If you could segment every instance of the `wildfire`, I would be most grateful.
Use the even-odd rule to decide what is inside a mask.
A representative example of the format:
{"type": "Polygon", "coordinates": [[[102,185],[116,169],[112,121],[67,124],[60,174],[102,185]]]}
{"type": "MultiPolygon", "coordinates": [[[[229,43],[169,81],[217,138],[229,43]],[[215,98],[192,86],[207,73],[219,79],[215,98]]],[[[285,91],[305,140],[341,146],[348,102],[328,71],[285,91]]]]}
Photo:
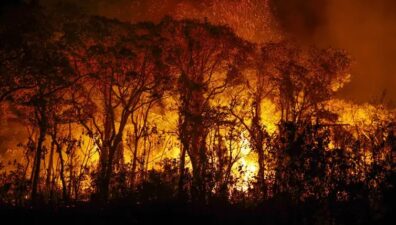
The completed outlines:
{"type": "MultiPolygon", "coordinates": [[[[1,142],[0,146],[8,149],[5,158],[16,163],[8,163],[21,174],[21,181],[32,183],[32,200],[42,190],[62,192],[63,199],[87,200],[92,193],[99,194],[103,200],[120,197],[133,193],[140,197],[141,189],[153,187],[175,191],[169,195],[182,195],[189,190],[191,199],[200,198],[205,201],[211,194],[228,197],[234,191],[246,196],[257,190],[265,195],[284,191],[305,196],[336,187],[333,181],[342,176],[348,186],[351,179],[366,177],[371,165],[383,163],[386,168],[392,141],[391,124],[394,120],[394,113],[381,105],[360,104],[334,99],[335,93],[349,81],[350,57],[343,51],[302,47],[290,41],[275,42],[277,34],[262,38],[272,24],[267,14],[268,1],[230,1],[226,8],[223,0],[219,0],[207,5],[203,11],[192,9],[190,4],[177,4],[175,16],[179,18],[196,18],[200,20],[177,20],[166,17],[158,23],[144,23],[132,24],[95,17],[74,18],[72,22],[59,17],[62,26],[55,26],[57,37],[38,41],[26,40],[27,49],[15,47],[22,52],[30,50],[38,54],[19,61],[13,57],[1,68],[18,77],[12,82],[4,81],[5,113],[15,115],[3,121],[0,136],[14,136],[18,141],[1,142]],[[236,33],[228,27],[218,24],[227,24],[232,27],[239,27],[236,33]],[[324,175],[331,177],[322,182],[319,177],[324,175]],[[38,46],[31,50],[32,41],[38,46]]],[[[13,50],[4,54],[14,56],[13,50]]]]}
{"type": "Polygon", "coordinates": [[[240,150],[240,159],[237,164],[234,168],[233,172],[236,177],[240,176],[241,178],[236,185],[237,190],[244,191],[244,192],[248,191],[249,187],[257,174],[257,170],[256,155],[254,155],[249,145],[250,145],[245,133],[241,133],[240,137],[241,139],[240,144],[239,142],[240,150]]]}

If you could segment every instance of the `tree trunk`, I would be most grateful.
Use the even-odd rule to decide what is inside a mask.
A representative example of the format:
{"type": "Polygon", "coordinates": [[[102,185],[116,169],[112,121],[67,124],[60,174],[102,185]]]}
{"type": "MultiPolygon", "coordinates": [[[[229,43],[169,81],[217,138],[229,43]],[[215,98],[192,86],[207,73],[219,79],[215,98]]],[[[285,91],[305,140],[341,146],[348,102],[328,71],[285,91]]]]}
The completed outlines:
{"type": "Polygon", "coordinates": [[[99,196],[101,201],[105,202],[108,200],[109,196],[110,181],[113,174],[113,170],[114,158],[120,144],[122,140],[122,132],[116,136],[114,141],[113,144],[108,147],[108,155],[107,160],[104,161],[101,170],[101,174],[102,172],[100,179],[101,183],[100,184],[100,188],[99,192],[100,196],[99,196]]]}
{"type": "Polygon", "coordinates": [[[204,203],[206,199],[206,172],[207,162],[206,139],[208,132],[205,123],[205,119],[203,114],[206,109],[207,105],[205,105],[205,91],[203,87],[191,89],[190,85],[201,86],[203,77],[199,76],[193,81],[183,75],[182,81],[181,96],[182,107],[179,109],[180,121],[180,131],[179,135],[182,143],[187,146],[186,150],[191,160],[193,172],[193,183],[191,189],[192,200],[198,203],[204,203]]]}
{"type": "Polygon", "coordinates": [[[107,170],[106,168],[105,176],[103,180],[103,185],[102,200],[106,201],[109,199],[110,181],[113,174],[113,170],[114,156],[118,147],[118,143],[117,145],[111,147],[110,150],[109,157],[107,165],[107,170]]]}
{"type": "Polygon", "coordinates": [[[265,183],[264,170],[265,172],[264,161],[265,157],[264,156],[264,151],[262,143],[261,145],[259,144],[256,148],[258,155],[258,162],[259,166],[258,175],[258,180],[260,191],[262,191],[264,195],[266,194],[265,191],[266,185],[265,187],[265,183]]]}
{"type": "Polygon", "coordinates": [[[106,179],[107,175],[106,176],[107,171],[109,154],[109,148],[108,144],[106,144],[102,147],[100,157],[100,168],[97,180],[97,193],[100,201],[106,201],[107,199],[108,187],[106,179]]]}
{"type": "Polygon", "coordinates": [[[251,142],[254,146],[256,153],[257,151],[258,157],[258,162],[259,166],[258,175],[258,182],[259,188],[262,193],[262,194],[266,194],[266,190],[264,174],[265,168],[264,164],[265,159],[264,152],[264,143],[265,133],[264,129],[261,124],[261,96],[257,94],[255,102],[253,106],[254,110],[254,115],[252,119],[252,125],[251,134],[250,134],[253,139],[251,142]]]}
{"type": "Polygon", "coordinates": [[[46,123],[43,117],[40,126],[39,136],[36,151],[35,160],[33,177],[31,197],[33,204],[36,204],[37,202],[38,183],[39,181],[40,171],[43,143],[45,139],[46,131],[46,123]]]}
{"type": "Polygon", "coordinates": [[[62,153],[61,145],[60,144],[56,142],[56,148],[60,162],[60,177],[62,185],[62,197],[64,202],[67,202],[69,198],[68,199],[67,187],[66,178],[65,180],[64,171],[65,169],[63,156],[62,153]]]}
{"type": "Polygon", "coordinates": [[[194,201],[201,204],[205,203],[206,199],[207,190],[206,189],[206,175],[207,177],[206,170],[207,163],[206,152],[206,144],[205,140],[206,136],[199,128],[193,132],[192,148],[189,155],[191,159],[193,170],[193,179],[192,196],[194,201]]]}
{"type": "Polygon", "coordinates": [[[51,193],[50,194],[49,197],[49,201],[52,201],[52,197],[53,191],[51,187],[52,179],[51,181],[53,166],[53,158],[55,145],[53,140],[52,142],[51,144],[51,148],[49,157],[49,161],[47,169],[46,186],[47,192],[51,193]]]}
{"type": "Polygon", "coordinates": [[[185,200],[185,192],[184,188],[185,176],[185,162],[186,152],[187,146],[183,145],[182,148],[180,156],[179,167],[179,173],[178,190],[178,196],[181,201],[185,200]]]}
{"type": "MultiPolygon", "coordinates": [[[[136,173],[137,163],[138,151],[139,137],[137,135],[137,131],[135,131],[134,138],[134,147],[133,158],[131,172],[131,186],[130,184],[132,191],[135,187],[136,173]]],[[[136,127],[135,128],[136,130],[136,127]]]]}

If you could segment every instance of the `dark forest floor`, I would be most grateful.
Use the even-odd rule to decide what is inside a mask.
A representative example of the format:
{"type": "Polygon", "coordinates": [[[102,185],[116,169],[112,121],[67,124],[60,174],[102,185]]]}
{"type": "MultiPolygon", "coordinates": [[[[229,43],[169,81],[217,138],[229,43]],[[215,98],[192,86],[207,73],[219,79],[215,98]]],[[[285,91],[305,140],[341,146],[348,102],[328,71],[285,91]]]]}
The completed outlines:
{"type": "MultiPolygon", "coordinates": [[[[287,202],[267,202],[257,206],[248,208],[240,206],[224,204],[215,204],[207,206],[200,206],[189,204],[184,204],[173,202],[158,202],[141,205],[131,204],[126,201],[119,201],[110,203],[103,207],[93,203],[82,203],[73,206],[53,207],[48,206],[39,208],[20,208],[0,206],[0,216],[1,224],[67,224],[71,225],[84,224],[93,224],[97,225],[106,224],[170,224],[174,225],[179,224],[209,225],[214,224],[245,224],[249,225],[262,224],[274,225],[327,224],[346,224],[344,225],[365,224],[369,225],[376,224],[394,224],[395,216],[393,206],[389,205],[383,205],[375,210],[369,208],[366,202],[362,201],[347,202],[331,204],[326,207],[317,202],[311,202],[293,206],[287,202]]],[[[393,204],[391,198],[387,204],[393,204]]]]}

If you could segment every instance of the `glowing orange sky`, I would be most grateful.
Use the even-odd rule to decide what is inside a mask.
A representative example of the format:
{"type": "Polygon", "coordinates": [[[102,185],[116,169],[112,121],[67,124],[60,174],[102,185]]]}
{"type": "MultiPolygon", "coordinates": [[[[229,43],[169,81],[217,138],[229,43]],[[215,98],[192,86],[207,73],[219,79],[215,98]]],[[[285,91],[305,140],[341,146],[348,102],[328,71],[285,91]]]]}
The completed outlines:
{"type": "MultiPolygon", "coordinates": [[[[292,37],[310,44],[314,43],[324,47],[329,46],[346,49],[355,59],[352,81],[342,92],[342,97],[356,100],[360,102],[369,101],[381,94],[383,90],[387,90],[388,99],[396,103],[396,67],[394,62],[396,58],[396,45],[394,39],[396,35],[396,1],[392,0],[280,0],[86,0],[82,1],[76,0],[62,0],[63,3],[68,2],[78,6],[91,13],[133,22],[141,20],[159,20],[165,15],[170,15],[178,17],[206,17],[213,22],[229,23],[238,33],[248,39],[269,41],[276,39],[283,35],[292,37]]],[[[45,3],[56,2],[53,0],[41,0],[45,3]]]]}

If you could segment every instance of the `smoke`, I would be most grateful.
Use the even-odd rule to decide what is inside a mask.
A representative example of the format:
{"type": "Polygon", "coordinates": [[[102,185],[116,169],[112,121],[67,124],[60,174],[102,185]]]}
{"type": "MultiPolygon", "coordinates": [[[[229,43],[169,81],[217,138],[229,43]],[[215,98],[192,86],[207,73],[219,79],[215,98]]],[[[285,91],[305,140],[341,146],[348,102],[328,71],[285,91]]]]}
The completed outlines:
{"type": "Polygon", "coordinates": [[[270,0],[270,8],[272,13],[275,17],[283,32],[290,36],[303,40],[307,40],[314,36],[320,28],[324,26],[326,22],[326,15],[322,12],[325,12],[328,4],[328,0],[270,0]]]}
{"type": "Polygon", "coordinates": [[[83,0],[40,0],[45,5],[65,4],[74,5],[87,12],[121,20],[131,22],[146,20],[158,21],[167,14],[180,18],[197,18],[202,19],[206,17],[210,22],[219,23],[226,23],[236,30],[237,34],[249,40],[259,42],[277,40],[283,36],[288,36],[309,44],[313,44],[323,47],[333,47],[347,50],[355,60],[352,73],[352,82],[346,86],[340,93],[340,97],[361,102],[367,102],[380,95],[386,90],[388,99],[396,102],[396,67],[394,61],[396,57],[396,46],[395,42],[396,32],[396,1],[392,0],[83,0]]]}
{"type": "Polygon", "coordinates": [[[113,0],[88,0],[84,1],[72,0],[42,0],[43,4],[48,6],[65,5],[69,6],[72,5],[85,12],[110,18],[115,18],[120,20],[129,22],[146,21],[152,21],[157,22],[165,16],[169,15],[180,19],[182,18],[199,19],[201,20],[206,19],[210,22],[218,24],[226,24],[233,28],[239,36],[251,41],[260,42],[279,39],[279,34],[275,28],[276,23],[273,19],[269,9],[268,0],[113,0]]]}
{"type": "Polygon", "coordinates": [[[379,97],[385,90],[387,93],[387,99],[396,102],[396,66],[394,62],[396,58],[396,45],[395,41],[396,33],[396,1],[392,0],[380,0],[376,1],[364,0],[271,0],[270,5],[271,12],[279,23],[281,29],[286,34],[307,43],[314,43],[323,47],[333,47],[345,49],[351,54],[355,61],[353,69],[352,82],[343,89],[341,93],[342,97],[354,100],[359,102],[370,101],[375,97],[379,97]]]}

